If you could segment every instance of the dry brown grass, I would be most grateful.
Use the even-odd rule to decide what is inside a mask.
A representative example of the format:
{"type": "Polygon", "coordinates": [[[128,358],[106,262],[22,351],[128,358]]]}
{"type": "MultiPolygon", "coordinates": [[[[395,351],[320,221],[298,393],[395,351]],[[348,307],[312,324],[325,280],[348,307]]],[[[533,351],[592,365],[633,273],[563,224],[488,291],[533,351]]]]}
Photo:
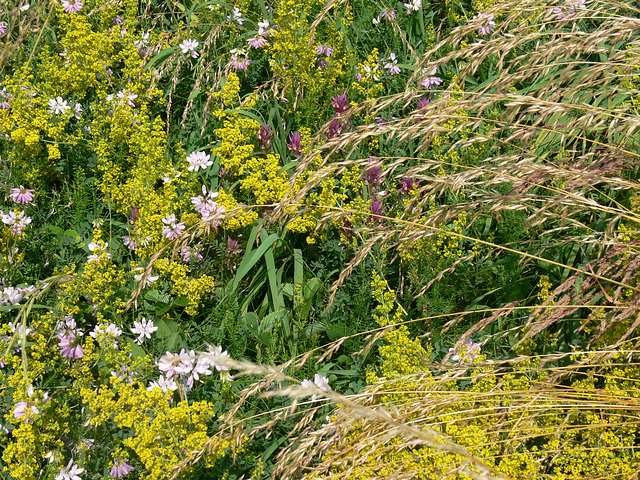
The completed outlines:
{"type": "MultiPolygon", "coordinates": [[[[302,394],[295,381],[284,376],[285,369],[328,357],[345,339],[306,354],[276,369],[238,364],[240,372],[265,377],[245,390],[237,405],[224,420],[226,434],[238,445],[241,440],[272,429],[277,422],[300,415],[288,446],[278,456],[273,478],[293,478],[310,471],[328,478],[346,478],[371,459],[383,462],[387,453],[421,446],[419,455],[453,454],[449,471],[442,471],[442,478],[451,478],[457,472],[476,478],[502,478],[489,465],[443,435],[441,413],[460,405],[471,405],[446,422],[464,425],[486,418],[492,421],[486,433],[507,457],[534,438],[639,424],[637,380],[631,390],[615,394],[601,389],[581,389],[568,381],[589,371],[604,378],[623,345],[630,361],[617,366],[636,369],[637,328],[640,324],[637,241],[619,235],[622,222],[633,230],[640,224],[640,213],[613,198],[617,191],[638,195],[637,183],[627,172],[636,171],[640,153],[638,89],[626,81],[640,70],[640,10],[632,4],[614,1],[591,1],[575,18],[600,24],[591,32],[580,31],[572,19],[559,21],[546,1],[499,2],[492,9],[498,24],[495,34],[470,44],[461,43],[476,27],[472,22],[457,29],[416,60],[416,73],[401,94],[377,99],[350,111],[376,115],[389,110],[406,113],[394,121],[359,126],[327,142],[323,130],[315,138],[314,147],[301,159],[291,184],[322,155],[320,166],[304,186],[274,210],[273,221],[284,221],[289,207],[316,208],[305,200],[324,179],[338,175],[353,164],[364,168],[370,159],[355,156],[358,146],[373,137],[418,144],[416,151],[402,157],[383,158],[386,179],[399,182],[406,175],[422,180],[417,192],[399,217],[386,218],[387,227],[366,229],[365,241],[332,287],[334,294],[349,274],[377,246],[395,252],[443,231],[443,223],[464,211],[472,221],[514,210],[527,212],[527,224],[541,229],[557,243],[578,243],[591,248],[593,260],[583,266],[561,265],[572,272],[543,305],[531,311],[519,342],[523,342],[582,309],[589,312],[581,327],[598,322],[591,344],[600,347],[580,357],[562,353],[540,357],[517,357],[505,362],[486,362],[470,378],[468,367],[443,363],[425,366],[425,373],[407,379],[383,379],[358,396],[345,397],[330,391],[326,398],[338,405],[334,419],[323,426],[317,417],[318,404],[299,401],[302,394]],[[458,67],[457,83],[441,90],[425,109],[411,111],[416,100],[425,94],[417,77],[423,66],[454,65],[458,67]],[[489,153],[473,165],[452,166],[428,156],[430,143],[442,135],[452,138],[449,148],[456,149],[484,143],[489,153]],[[264,414],[265,422],[244,430],[245,420],[235,417],[253,395],[285,395],[294,399],[290,407],[264,414]],[[528,390],[501,391],[502,379],[517,367],[523,375],[545,375],[528,390]],[[450,388],[453,381],[481,380],[483,376],[497,378],[496,388],[477,392],[450,388]],[[602,422],[583,426],[568,421],[567,411],[600,414],[602,422]],[[439,201],[436,211],[425,214],[431,202],[462,191],[465,199],[453,205],[439,201]],[[479,84],[473,79],[490,64],[495,66],[494,76],[479,84]],[[607,218],[606,228],[599,232],[590,227],[591,219],[600,215],[607,218]],[[550,431],[539,426],[554,415],[564,416],[550,431]],[[506,394],[511,398],[508,406],[494,407],[506,394]],[[614,328],[622,328],[620,335],[604,337],[614,328]],[[279,390],[265,391],[271,385],[282,386],[279,390]],[[531,364],[529,373],[517,365],[531,364]],[[393,403],[382,398],[404,398],[393,403]]],[[[523,261],[542,260],[551,264],[541,244],[519,249],[449,232],[453,235],[480,242],[494,251],[520,255],[523,261]]],[[[484,311],[485,318],[466,332],[461,341],[504,315],[531,307],[515,303],[484,311]]],[[[327,208],[319,229],[352,212],[342,208],[327,208]]],[[[401,463],[392,465],[395,474],[383,478],[415,478],[419,473],[401,463]]],[[[550,466],[561,453],[562,448],[539,452],[550,466]]],[[[382,329],[369,333],[367,349],[386,332],[382,329]]],[[[470,313],[449,314],[448,328],[470,313]]],[[[457,267],[455,263],[432,280],[437,282],[457,267]]]]}

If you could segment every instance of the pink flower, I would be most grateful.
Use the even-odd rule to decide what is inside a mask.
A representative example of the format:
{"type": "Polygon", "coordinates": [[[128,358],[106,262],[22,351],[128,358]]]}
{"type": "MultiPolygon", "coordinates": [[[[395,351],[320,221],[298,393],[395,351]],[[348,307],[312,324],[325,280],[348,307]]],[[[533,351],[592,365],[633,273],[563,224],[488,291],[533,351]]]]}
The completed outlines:
{"type": "Polygon", "coordinates": [[[493,14],[489,14],[482,12],[476,16],[472,19],[483,23],[478,26],[478,31],[480,35],[487,35],[494,29],[496,25],[493,19],[493,14]]]}
{"type": "Polygon", "coordinates": [[[79,12],[82,8],[84,3],[80,0],[62,0],[62,6],[66,13],[75,13],[79,12]]]}
{"type": "Polygon", "coordinates": [[[4,224],[11,226],[12,231],[16,235],[22,235],[24,228],[29,225],[32,221],[30,217],[26,216],[24,210],[17,214],[16,211],[11,211],[7,214],[0,212],[1,219],[4,224]]]}
{"type": "Polygon", "coordinates": [[[262,36],[258,35],[256,36],[248,39],[248,42],[250,46],[256,49],[257,49],[261,48],[267,44],[267,40],[262,36]]]}
{"type": "Polygon", "coordinates": [[[301,147],[302,138],[300,132],[296,131],[297,132],[290,132],[288,139],[287,147],[291,150],[295,157],[299,157],[302,152],[302,145],[301,147]]]}
{"type": "Polygon", "coordinates": [[[82,331],[75,329],[77,330],[72,330],[66,331],[63,335],[59,336],[60,340],[58,346],[61,348],[60,353],[62,357],[71,359],[73,360],[81,358],[84,356],[84,351],[82,347],[78,343],[78,337],[82,335],[82,331]]]}
{"type": "Polygon", "coordinates": [[[188,54],[194,58],[198,58],[199,53],[194,50],[199,46],[199,42],[194,39],[185,39],[179,46],[181,49],[183,54],[188,54]]]}
{"type": "Polygon", "coordinates": [[[471,340],[465,340],[458,346],[454,348],[450,348],[449,350],[452,354],[450,358],[452,361],[461,363],[470,362],[476,359],[481,352],[481,344],[472,342],[471,340]]]}
{"type": "Polygon", "coordinates": [[[192,152],[187,158],[187,160],[190,165],[188,168],[189,171],[193,171],[198,172],[200,169],[204,170],[214,164],[210,159],[210,155],[206,154],[203,152],[192,152]]]}
{"type": "Polygon", "coordinates": [[[249,65],[252,63],[250,59],[247,58],[245,49],[231,49],[230,52],[232,56],[230,61],[228,65],[236,70],[246,71],[249,65]],[[239,58],[240,55],[244,55],[244,58],[242,59],[239,58]]]}
{"type": "Polygon", "coordinates": [[[103,254],[106,254],[107,259],[111,259],[111,253],[107,252],[108,244],[102,241],[97,242],[89,242],[88,249],[93,253],[87,257],[87,262],[100,262],[103,254]]]}
{"type": "Polygon", "coordinates": [[[163,218],[162,217],[162,221],[165,225],[163,229],[163,236],[170,240],[174,240],[180,237],[183,232],[185,228],[185,222],[176,223],[176,219],[174,213],[163,218]]]}
{"type": "Polygon", "coordinates": [[[323,54],[327,56],[325,57],[330,57],[334,51],[335,50],[326,45],[323,45],[316,47],[315,50],[318,55],[322,55],[323,54]]]}
{"type": "Polygon", "coordinates": [[[85,471],[83,468],[79,468],[71,459],[66,467],[60,470],[58,474],[56,475],[55,480],[83,480],[77,475],[85,471]]]}
{"type": "Polygon", "coordinates": [[[12,188],[10,192],[10,196],[14,202],[19,203],[26,204],[30,203],[33,199],[34,195],[33,196],[34,189],[26,189],[21,184],[19,188],[12,188]]]}
{"type": "Polygon", "coordinates": [[[6,31],[7,26],[5,22],[0,22],[0,36],[4,34],[6,31]]]}
{"type": "Polygon", "coordinates": [[[260,128],[256,135],[258,139],[261,148],[266,151],[271,147],[273,135],[273,130],[269,124],[263,124],[260,128]]]}
{"type": "Polygon", "coordinates": [[[391,53],[389,56],[389,61],[383,67],[389,71],[390,75],[395,75],[400,73],[401,71],[400,67],[397,66],[397,60],[395,56],[395,53],[391,53]]]}
{"type": "Polygon", "coordinates": [[[135,469],[127,463],[127,459],[120,459],[115,461],[110,471],[110,476],[116,479],[120,479],[135,469]]]}
{"type": "Polygon", "coordinates": [[[346,111],[350,108],[347,96],[346,91],[341,94],[331,98],[331,104],[336,114],[342,113],[346,111]]]}
{"type": "Polygon", "coordinates": [[[443,81],[441,77],[434,76],[438,67],[435,67],[429,71],[427,68],[423,68],[422,74],[427,74],[428,71],[428,76],[422,80],[421,84],[426,88],[431,89],[432,87],[441,85],[443,81]]]}
{"type": "Polygon", "coordinates": [[[197,261],[202,261],[203,257],[201,253],[203,251],[203,247],[199,246],[196,246],[192,248],[186,245],[184,245],[181,250],[182,258],[184,262],[197,261]]]}

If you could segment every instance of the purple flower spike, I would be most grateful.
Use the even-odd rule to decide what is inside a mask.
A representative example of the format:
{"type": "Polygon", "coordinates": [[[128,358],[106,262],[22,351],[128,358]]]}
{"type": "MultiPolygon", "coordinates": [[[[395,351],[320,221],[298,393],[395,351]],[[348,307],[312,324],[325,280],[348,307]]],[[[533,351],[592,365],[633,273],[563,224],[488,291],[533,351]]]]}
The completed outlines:
{"type": "Polygon", "coordinates": [[[266,124],[267,125],[261,125],[259,132],[256,135],[258,139],[260,146],[264,151],[268,151],[271,147],[273,135],[273,131],[270,125],[266,124]]]}
{"type": "Polygon", "coordinates": [[[430,103],[430,98],[428,97],[423,97],[419,99],[417,105],[417,109],[418,111],[422,110],[427,107],[430,103]]]}
{"type": "Polygon", "coordinates": [[[343,218],[343,227],[342,232],[346,239],[349,240],[355,235],[352,222],[347,218],[343,218]]]}
{"type": "Polygon", "coordinates": [[[340,122],[336,119],[334,118],[331,122],[328,129],[326,138],[329,140],[338,136],[339,136],[342,130],[342,126],[340,122]]]}
{"type": "Polygon", "coordinates": [[[376,199],[373,199],[370,208],[371,216],[370,221],[372,218],[374,226],[380,225],[383,221],[382,215],[384,215],[384,208],[382,202],[376,199]]]}
{"type": "Polygon", "coordinates": [[[331,98],[331,104],[333,107],[336,114],[339,114],[349,110],[350,106],[348,101],[346,91],[341,94],[331,98]]]}
{"type": "Polygon", "coordinates": [[[134,206],[130,214],[130,220],[129,220],[132,225],[136,225],[137,223],[138,218],[139,210],[137,206],[134,206]]]}
{"type": "Polygon", "coordinates": [[[412,177],[404,177],[400,180],[402,180],[402,187],[398,191],[398,193],[403,194],[409,194],[417,188],[420,184],[420,180],[417,180],[412,177]]]}
{"type": "Polygon", "coordinates": [[[364,181],[371,189],[375,189],[383,183],[385,179],[382,174],[382,164],[372,158],[369,158],[369,163],[364,176],[364,181]]]}
{"type": "Polygon", "coordinates": [[[289,141],[286,146],[291,150],[295,157],[299,157],[302,153],[302,145],[301,147],[302,138],[300,132],[296,131],[289,134],[289,141]]]}

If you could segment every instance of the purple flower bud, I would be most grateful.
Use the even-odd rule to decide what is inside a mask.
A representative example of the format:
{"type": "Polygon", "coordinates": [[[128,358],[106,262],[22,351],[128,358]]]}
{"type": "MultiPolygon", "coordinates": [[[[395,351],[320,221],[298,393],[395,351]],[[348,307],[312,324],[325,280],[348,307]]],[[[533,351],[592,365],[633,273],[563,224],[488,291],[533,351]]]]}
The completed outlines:
{"type": "Polygon", "coordinates": [[[130,214],[130,222],[132,225],[136,225],[137,223],[138,218],[139,210],[137,206],[134,206],[130,214]]]}
{"type": "Polygon", "coordinates": [[[113,18],[113,24],[116,25],[121,24],[123,21],[122,17],[119,15],[118,15],[113,18]]]}
{"type": "Polygon", "coordinates": [[[300,132],[296,131],[297,132],[290,132],[289,137],[289,141],[286,146],[291,150],[295,157],[299,157],[302,153],[302,145],[301,147],[302,138],[300,132]]]}
{"type": "Polygon", "coordinates": [[[348,240],[352,238],[355,235],[353,229],[353,225],[351,221],[347,218],[343,218],[343,224],[344,228],[342,229],[342,233],[348,240]]]}
{"type": "Polygon", "coordinates": [[[267,125],[261,125],[259,132],[256,135],[258,139],[260,146],[264,151],[268,151],[271,147],[273,135],[273,131],[270,125],[266,124],[267,125]]]}

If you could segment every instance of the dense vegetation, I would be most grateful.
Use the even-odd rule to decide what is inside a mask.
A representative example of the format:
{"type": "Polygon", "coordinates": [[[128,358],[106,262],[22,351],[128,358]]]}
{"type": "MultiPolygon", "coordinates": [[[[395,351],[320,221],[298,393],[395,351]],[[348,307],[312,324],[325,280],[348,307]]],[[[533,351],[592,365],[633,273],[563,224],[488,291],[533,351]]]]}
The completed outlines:
{"type": "Polygon", "coordinates": [[[640,11],[634,4],[608,0],[462,0],[392,2],[388,0],[36,0],[8,0],[0,6],[0,382],[1,419],[0,478],[24,480],[270,478],[494,478],[559,479],[634,478],[640,470],[640,282],[640,11]]]}

